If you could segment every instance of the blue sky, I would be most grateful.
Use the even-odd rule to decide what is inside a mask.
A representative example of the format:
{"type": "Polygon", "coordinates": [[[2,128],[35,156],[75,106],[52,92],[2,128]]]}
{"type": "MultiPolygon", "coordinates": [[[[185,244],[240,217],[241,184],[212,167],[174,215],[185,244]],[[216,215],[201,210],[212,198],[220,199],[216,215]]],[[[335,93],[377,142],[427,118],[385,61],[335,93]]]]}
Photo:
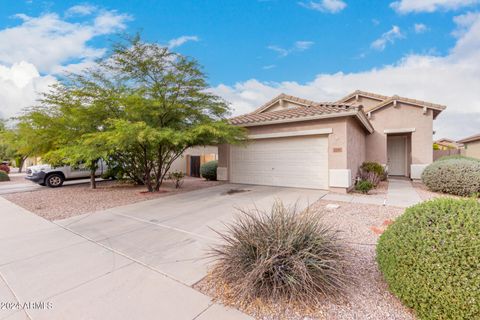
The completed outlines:
{"type": "Polygon", "coordinates": [[[0,0],[0,83],[5,88],[0,90],[0,116],[10,116],[35,99],[37,92],[44,90],[65,70],[79,70],[104,54],[117,33],[141,31],[144,39],[171,46],[173,50],[196,58],[204,67],[213,91],[231,102],[234,113],[247,112],[281,92],[321,101],[334,100],[356,88],[386,94],[397,94],[449,105],[448,113],[436,128],[442,134],[457,138],[480,129],[478,93],[471,90],[480,87],[478,50],[480,46],[480,0],[395,0],[383,1],[321,0],[289,1],[285,0],[199,1],[83,1],[24,1],[0,0]],[[466,123],[461,132],[454,127],[460,120],[466,123]],[[447,92],[452,86],[455,93],[447,92]]]}

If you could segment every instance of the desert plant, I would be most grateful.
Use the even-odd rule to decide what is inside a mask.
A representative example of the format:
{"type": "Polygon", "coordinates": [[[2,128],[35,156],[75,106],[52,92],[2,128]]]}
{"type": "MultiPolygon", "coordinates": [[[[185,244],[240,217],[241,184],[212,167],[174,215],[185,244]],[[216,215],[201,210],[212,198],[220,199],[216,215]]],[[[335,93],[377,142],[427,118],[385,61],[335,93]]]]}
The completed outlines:
{"type": "Polygon", "coordinates": [[[359,173],[358,175],[361,180],[365,180],[370,181],[373,185],[375,188],[378,184],[378,183],[386,178],[386,173],[384,167],[380,164],[376,162],[363,162],[359,169],[359,173]]]}
{"type": "Polygon", "coordinates": [[[453,158],[435,162],[429,165],[422,173],[422,181],[432,191],[448,193],[461,196],[469,196],[480,191],[480,162],[474,161],[467,159],[457,159],[453,158]]]}
{"type": "Polygon", "coordinates": [[[434,200],[422,203],[409,208],[381,235],[377,248],[377,261],[390,290],[408,306],[414,309],[420,319],[477,319],[480,314],[480,276],[478,265],[480,258],[480,205],[478,201],[471,199],[438,198],[434,200]]]}
{"type": "Polygon", "coordinates": [[[10,179],[8,175],[5,171],[1,170],[0,171],[0,182],[5,181],[10,181],[10,179]]]}
{"type": "Polygon", "coordinates": [[[6,172],[8,175],[10,172],[10,167],[8,165],[4,164],[0,164],[0,170],[6,172]]]}
{"type": "Polygon", "coordinates": [[[201,176],[207,180],[211,180],[213,181],[217,180],[217,172],[218,162],[217,160],[213,160],[205,163],[201,165],[200,170],[201,176]]]}
{"type": "Polygon", "coordinates": [[[311,210],[299,213],[294,206],[288,207],[277,201],[268,212],[256,209],[250,211],[240,210],[241,214],[234,223],[228,226],[228,232],[220,234],[225,243],[214,248],[212,255],[218,259],[212,273],[215,280],[227,285],[239,301],[251,301],[258,298],[264,301],[283,301],[313,303],[326,296],[342,294],[352,278],[346,273],[346,249],[339,238],[338,232],[325,225],[319,212],[311,210]]]}
{"type": "Polygon", "coordinates": [[[174,172],[170,172],[168,178],[173,181],[174,181],[176,190],[177,189],[179,188],[183,185],[185,174],[181,171],[172,171],[174,172]]]}
{"type": "Polygon", "coordinates": [[[451,159],[454,159],[469,160],[477,162],[480,162],[480,159],[459,155],[448,155],[450,156],[445,156],[441,157],[435,161],[453,160],[451,159]]]}
{"type": "Polygon", "coordinates": [[[365,194],[369,194],[368,193],[374,186],[371,181],[365,180],[361,180],[355,185],[355,189],[365,194]]]}

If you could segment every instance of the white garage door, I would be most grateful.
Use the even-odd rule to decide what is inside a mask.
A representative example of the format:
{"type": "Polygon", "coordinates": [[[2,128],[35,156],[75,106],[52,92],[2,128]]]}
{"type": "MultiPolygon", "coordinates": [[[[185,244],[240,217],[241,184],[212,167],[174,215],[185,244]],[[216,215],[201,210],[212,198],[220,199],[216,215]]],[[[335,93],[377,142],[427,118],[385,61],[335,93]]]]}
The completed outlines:
{"type": "Polygon", "coordinates": [[[265,185],[321,189],[328,189],[328,137],[318,135],[310,136],[266,139],[255,140],[246,146],[232,146],[230,158],[231,176],[230,181],[234,183],[239,183],[265,185]]]}

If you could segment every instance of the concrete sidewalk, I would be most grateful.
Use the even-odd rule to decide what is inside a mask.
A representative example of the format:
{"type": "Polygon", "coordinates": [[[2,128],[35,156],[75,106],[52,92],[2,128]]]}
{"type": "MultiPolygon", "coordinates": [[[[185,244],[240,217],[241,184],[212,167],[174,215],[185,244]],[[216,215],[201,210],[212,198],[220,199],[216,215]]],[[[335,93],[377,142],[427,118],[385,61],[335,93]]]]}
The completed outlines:
{"type": "Polygon", "coordinates": [[[213,303],[210,298],[194,289],[126,256],[45,220],[15,205],[0,197],[0,302],[13,304],[13,310],[0,310],[0,319],[239,319],[251,319],[238,311],[213,303]],[[37,308],[31,307],[19,311],[17,303],[37,303],[37,308]],[[44,303],[43,308],[39,308],[39,303],[44,303]]]}
{"type": "Polygon", "coordinates": [[[372,195],[350,194],[329,193],[324,196],[322,200],[336,201],[354,203],[365,204],[382,205],[400,207],[405,208],[416,204],[422,201],[416,190],[413,188],[412,184],[409,180],[401,179],[389,178],[388,189],[386,195],[372,195]]]}

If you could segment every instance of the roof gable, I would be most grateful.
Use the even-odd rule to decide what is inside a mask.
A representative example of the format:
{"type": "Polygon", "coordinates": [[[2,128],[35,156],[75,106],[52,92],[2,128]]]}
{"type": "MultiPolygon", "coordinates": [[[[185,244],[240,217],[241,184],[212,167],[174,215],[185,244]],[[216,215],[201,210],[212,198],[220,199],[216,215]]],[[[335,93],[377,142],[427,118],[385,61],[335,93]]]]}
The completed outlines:
{"type": "Polygon", "coordinates": [[[311,106],[317,104],[316,102],[288,95],[282,93],[252,112],[254,114],[262,113],[266,112],[277,111],[285,109],[291,109],[297,107],[306,107],[311,106]]]}
{"type": "Polygon", "coordinates": [[[356,90],[356,91],[346,96],[337,102],[350,102],[353,98],[356,101],[358,101],[360,97],[378,101],[378,104],[375,105],[365,106],[365,112],[367,113],[374,112],[392,104],[395,106],[398,101],[405,104],[424,108],[433,110],[433,115],[434,119],[444,110],[446,109],[446,106],[429,102],[403,97],[396,95],[390,96],[386,96],[364,91],[356,90]]]}

